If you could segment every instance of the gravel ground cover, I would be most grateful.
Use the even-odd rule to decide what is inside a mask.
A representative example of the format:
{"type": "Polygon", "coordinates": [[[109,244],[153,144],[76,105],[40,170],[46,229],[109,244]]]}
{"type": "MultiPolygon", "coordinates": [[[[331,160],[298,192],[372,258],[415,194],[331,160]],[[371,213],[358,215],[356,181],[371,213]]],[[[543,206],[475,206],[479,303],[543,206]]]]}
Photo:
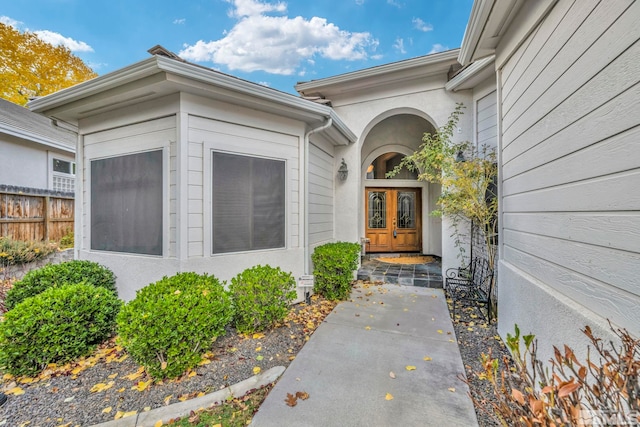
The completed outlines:
{"type": "MultiPolygon", "coordinates": [[[[491,410],[491,403],[495,401],[493,389],[488,381],[482,379],[478,376],[483,370],[481,359],[482,353],[487,354],[491,350],[492,357],[500,360],[500,367],[503,368],[502,357],[510,357],[509,352],[498,334],[496,321],[487,322],[482,316],[478,307],[468,302],[458,302],[456,308],[456,317],[453,321],[454,328],[456,335],[467,379],[473,398],[479,426],[483,427],[502,426],[491,410]]],[[[447,299],[450,313],[453,313],[451,300],[447,299]]]]}
{"type": "MultiPolygon", "coordinates": [[[[176,380],[154,383],[136,363],[112,340],[102,345],[92,356],[64,366],[51,367],[35,378],[16,378],[5,374],[2,379],[1,389],[10,395],[8,402],[0,408],[0,426],[23,427],[89,426],[199,396],[228,386],[274,366],[287,366],[335,304],[314,296],[311,305],[299,304],[294,306],[288,318],[281,326],[265,332],[249,336],[238,335],[231,328],[226,335],[217,339],[198,367],[176,380]]],[[[494,358],[509,354],[497,333],[495,323],[488,323],[481,316],[476,306],[463,304],[457,308],[454,326],[467,377],[476,403],[476,410],[480,427],[500,425],[487,411],[493,396],[489,383],[477,377],[482,368],[480,356],[491,348],[494,358]]]]}

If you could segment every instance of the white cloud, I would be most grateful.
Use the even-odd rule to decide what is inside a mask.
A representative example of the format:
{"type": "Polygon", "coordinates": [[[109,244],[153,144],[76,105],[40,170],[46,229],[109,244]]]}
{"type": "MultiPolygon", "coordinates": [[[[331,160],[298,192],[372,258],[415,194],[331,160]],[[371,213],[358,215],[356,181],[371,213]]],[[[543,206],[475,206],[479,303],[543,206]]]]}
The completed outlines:
{"type": "Polygon", "coordinates": [[[77,41],[73,39],[62,35],[58,33],[46,30],[33,31],[40,39],[46,42],[55,46],[61,45],[66,47],[73,52],[93,52],[93,48],[86,43],[81,41],[77,41]]]}
{"type": "Polygon", "coordinates": [[[400,52],[401,54],[405,54],[407,52],[406,51],[404,47],[404,40],[401,38],[396,38],[396,40],[394,44],[393,43],[393,48],[400,52]]]}
{"type": "Polygon", "coordinates": [[[7,16],[0,16],[0,23],[4,24],[5,25],[10,26],[17,29],[22,23],[23,22],[17,21],[7,16]]]}
{"type": "Polygon", "coordinates": [[[185,24],[186,20],[185,18],[178,18],[180,19],[175,19],[173,22],[173,24],[182,25],[180,24],[185,24]]]}
{"type": "Polygon", "coordinates": [[[437,43],[432,45],[432,49],[427,53],[430,54],[431,54],[440,52],[448,50],[449,48],[440,44],[437,43]]]}
{"type": "Polygon", "coordinates": [[[420,31],[426,32],[434,30],[432,25],[425,22],[421,19],[419,18],[414,18],[413,17],[412,22],[414,24],[414,28],[418,29],[420,31]]]}
{"type": "Polygon", "coordinates": [[[352,33],[341,29],[323,18],[313,17],[308,20],[299,16],[294,18],[283,16],[266,16],[265,12],[286,12],[286,3],[269,4],[254,0],[232,0],[236,9],[232,11],[232,15],[238,17],[238,21],[232,29],[225,33],[222,39],[206,42],[201,40],[192,45],[185,44],[179,55],[185,59],[200,62],[208,61],[225,65],[231,70],[239,70],[247,72],[260,70],[275,74],[294,75],[302,62],[312,60],[317,56],[332,60],[357,60],[366,59],[370,51],[375,51],[378,41],[368,32],[352,33]]]}
{"type": "Polygon", "coordinates": [[[268,12],[277,12],[284,13],[287,9],[287,5],[283,2],[279,2],[275,4],[265,3],[258,0],[225,0],[228,2],[233,4],[236,8],[231,10],[230,16],[239,18],[244,17],[249,17],[261,15],[268,12]]]}
{"type": "Polygon", "coordinates": [[[271,87],[271,84],[269,82],[265,81],[261,81],[257,83],[259,84],[266,87],[271,87]]]}
{"type": "Polygon", "coordinates": [[[396,0],[387,0],[387,4],[400,8],[404,7],[404,4],[403,4],[396,0]]]}

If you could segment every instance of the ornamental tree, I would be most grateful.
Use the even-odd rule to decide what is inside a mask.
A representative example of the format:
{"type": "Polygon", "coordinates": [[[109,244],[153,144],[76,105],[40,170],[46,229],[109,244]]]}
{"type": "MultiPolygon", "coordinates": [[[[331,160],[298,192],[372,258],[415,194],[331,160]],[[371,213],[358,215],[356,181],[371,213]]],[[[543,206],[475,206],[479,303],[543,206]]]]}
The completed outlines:
{"type": "Polygon", "coordinates": [[[392,176],[396,174],[404,167],[418,173],[418,180],[442,185],[442,191],[438,201],[439,208],[430,214],[438,216],[445,216],[451,219],[455,230],[456,243],[461,250],[462,237],[459,231],[459,226],[462,221],[469,221],[483,232],[483,237],[489,264],[493,270],[496,252],[497,220],[498,205],[496,188],[497,168],[495,149],[488,147],[475,148],[470,142],[452,142],[453,135],[464,106],[458,103],[445,125],[433,133],[425,133],[420,148],[412,154],[406,156],[396,168],[387,175],[392,176]]]}
{"type": "Polygon", "coordinates": [[[36,34],[29,32],[22,33],[11,26],[0,23],[0,97],[19,105],[25,105],[30,97],[43,96],[88,80],[97,76],[81,59],[73,54],[66,46],[54,46],[40,39],[36,34]]]}

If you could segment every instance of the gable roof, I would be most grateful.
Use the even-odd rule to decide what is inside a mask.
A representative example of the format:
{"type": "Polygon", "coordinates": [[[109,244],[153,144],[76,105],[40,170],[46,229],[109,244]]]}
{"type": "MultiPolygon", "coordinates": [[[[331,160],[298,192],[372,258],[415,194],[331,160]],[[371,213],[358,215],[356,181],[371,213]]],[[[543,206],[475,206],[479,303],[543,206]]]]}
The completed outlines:
{"type": "Polygon", "coordinates": [[[77,136],[74,132],[55,126],[50,119],[44,116],[33,112],[26,108],[3,99],[0,99],[0,133],[6,134],[71,153],[75,153],[75,147],[77,136]]]}
{"type": "Polygon", "coordinates": [[[311,97],[322,95],[329,98],[336,93],[343,93],[347,91],[362,90],[383,86],[399,82],[404,82],[423,78],[448,72],[452,66],[459,66],[457,60],[459,53],[459,48],[377,66],[339,75],[296,84],[295,88],[301,95],[311,97]]]}
{"type": "Polygon", "coordinates": [[[145,101],[162,97],[172,93],[183,92],[278,115],[302,121],[314,128],[330,119],[333,125],[324,132],[335,145],[346,145],[357,140],[356,137],[332,108],[201,66],[172,58],[162,54],[155,54],[152,57],[118,70],[29,102],[29,107],[33,110],[54,118],[76,125],[80,119],[145,101]]]}

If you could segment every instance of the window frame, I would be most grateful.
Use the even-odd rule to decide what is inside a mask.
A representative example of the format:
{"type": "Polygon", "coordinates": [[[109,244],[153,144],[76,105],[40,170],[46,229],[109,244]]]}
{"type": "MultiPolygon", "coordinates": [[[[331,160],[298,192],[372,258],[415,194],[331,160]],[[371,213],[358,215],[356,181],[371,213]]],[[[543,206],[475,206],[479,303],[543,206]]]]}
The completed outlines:
{"type": "Polygon", "coordinates": [[[251,153],[235,151],[230,151],[211,147],[205,151],[208,155],[206,179],[210,188],[207,192],[208,198],[205,202],[208,212],[206,216],[208,220],[204,231],[208,241],[208,252],[210,257],[216,257],[240,254],[254,254],[259,252],[280,251],[288,249],[289,245],[289,216],[290,212],[289,199],[289,158],[271,156],[258,153],[251,153]],[[215,245],[214,242],[214,186],[213,182],[214,176],[214,155],[217,153],[227,155],[280,162],[283,164],[284,172],[284,184],[283,191],[284,195],[283,232],[283,246],[267,248],[245,249],[235,251],[221,252],[214,252],[215,245]]]}
{"type": "Polygon", "coordinates": [[[168,188],[168,182],[170,173],[169,166],[169,151],[167,147],[159,146],[149,146],[149,147],[138,151],[128,152],[123,152],[109,149],[108,153],[99,153],[103,155],[92,156],[84,159],[84,171],[86,180],[84,185],[86,194],[85,198],[88,208],[83,219],[87,225],[85,234],[82,245],[83,249],[90,252],[130,256],[136,256],[154,258],[163,258],[167,256],[170,242],[170,238],[167,229],[169,219],[167,210],[169,193],[168,188]],[[161,152],[161,185],[162,189],[161,202],[161,249],[160,254],[152,254],[133,252],[118,251],[92,248],[93,229],[92,224],[93,207],[92,200],[92,187],[93,177],[92,162],[102,160],[115,158],[158,151],[161,152]]]}

